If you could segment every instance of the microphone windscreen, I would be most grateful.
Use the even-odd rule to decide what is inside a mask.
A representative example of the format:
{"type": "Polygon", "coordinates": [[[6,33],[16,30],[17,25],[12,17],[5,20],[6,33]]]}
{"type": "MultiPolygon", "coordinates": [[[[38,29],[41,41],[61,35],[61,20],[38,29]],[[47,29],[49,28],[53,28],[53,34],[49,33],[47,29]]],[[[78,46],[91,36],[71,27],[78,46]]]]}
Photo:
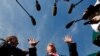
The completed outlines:
{"type": "Polygon", "coordinates": [[[65,0],[68,1],[70,0],[65,0]]]}
{"type": "Polygon", "coordinates": [[[56,16],[57,12],[57,7],[55,2],[53,9],[53,16],[56,16]]]}
{"type": "Polygon", "coordinates": [[[73,5],[72,3],[68,11],[69,15],[71,13],[74,7],[74,3],[73,5]]]}
{"type": "Polygon", "coordinates": [[[68,28],[69,28],[73,25],[74,21],[69,22],[65,27],[68,28]]]}
{"type": "Polygon", "coordinates": [[[38,2],[37,0],[36,2],[36,8],[39,12],[41,9],[41,7],[39,3],[38,2]]]}
{"type": "Polygon", "coordinates": [[[34,17],[30,16],[31,20],[33,25],[36,25],[36,21],[35,21],[34,17]]]}

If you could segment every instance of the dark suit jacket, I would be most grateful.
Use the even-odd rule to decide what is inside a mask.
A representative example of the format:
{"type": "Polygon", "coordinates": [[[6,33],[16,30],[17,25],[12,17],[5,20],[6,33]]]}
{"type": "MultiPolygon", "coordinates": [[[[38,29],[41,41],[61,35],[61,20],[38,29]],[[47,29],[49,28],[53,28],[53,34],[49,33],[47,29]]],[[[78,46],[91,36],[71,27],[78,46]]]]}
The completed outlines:
{"type": "Polygon", "coordinates": [[[68,44],[70,56],[78,56],[77,47],[76,48],[76,43],[71,43],[69,44],[68,44]]]}
{"type": "Polygon", "coordinates": [[[10,55],[15,56],[26,56],[26,54],[29,54],[29,56],[37,56],[36,51],[37,51],[36,47],[30,48],[29,47],[29,52],[26,52],[20,49],[13,46],[9,44],[4,45],[1,49],[0,47],[0,56],[2,55],[3,56],[12,56],[10,55]]]}

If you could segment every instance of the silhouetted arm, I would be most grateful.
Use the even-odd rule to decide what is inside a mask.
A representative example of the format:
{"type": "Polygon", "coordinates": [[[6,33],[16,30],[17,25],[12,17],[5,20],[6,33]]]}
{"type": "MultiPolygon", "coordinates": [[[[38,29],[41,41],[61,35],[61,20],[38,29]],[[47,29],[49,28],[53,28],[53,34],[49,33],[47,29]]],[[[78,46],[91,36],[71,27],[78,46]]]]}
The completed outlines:
{"type": "Polygon", "coordinates": [[[77,48],[76,43],[70,43],[68,44],[70,56],[78,56],[77,48]]]}
{"type": "Polygon", "coordinates": [[[29,56],[37,56],[37,52],[35,51],[37,51],[36,47],[32,47],[34,48],[29,48],[29,56]]]}

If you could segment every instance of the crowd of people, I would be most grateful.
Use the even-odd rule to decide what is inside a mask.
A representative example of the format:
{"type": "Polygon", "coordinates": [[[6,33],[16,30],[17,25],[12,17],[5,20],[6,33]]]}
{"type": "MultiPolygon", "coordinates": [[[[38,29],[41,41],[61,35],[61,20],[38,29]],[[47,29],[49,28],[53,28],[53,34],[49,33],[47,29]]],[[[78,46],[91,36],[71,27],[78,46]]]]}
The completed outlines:
{"type": "MultiPolygon", "coordinates": [[[[16,46],[19,44],[17,36],[13,35],[12,36],[8,36],[5,40],[5,45],[4,43],[2,47],[0,47],[0,51],[1,55],[6,56],[27,56],[25,55],[29,54],[29,56],[37,56],[37,50],[36,45],[37,45],[39,41],[35,40],[34,38],[30,38],[29,41],[29,46],[30,44],[29,51],[26,51],[19,48],[16,46]]],[[[68,44],[69,48],[69,50],[70,56],[78,56],[77,48],[76,45],[77,44],[72,41],[72,37],[69,35],[67,35],[64,40],[64,42],[68,44]]],[[[48,43],[46,50],[47,51],[47,55],[45,56],[63,56],[58,53],[57,52],[56,48],[54,44],[55,43],[48,43]]]]}

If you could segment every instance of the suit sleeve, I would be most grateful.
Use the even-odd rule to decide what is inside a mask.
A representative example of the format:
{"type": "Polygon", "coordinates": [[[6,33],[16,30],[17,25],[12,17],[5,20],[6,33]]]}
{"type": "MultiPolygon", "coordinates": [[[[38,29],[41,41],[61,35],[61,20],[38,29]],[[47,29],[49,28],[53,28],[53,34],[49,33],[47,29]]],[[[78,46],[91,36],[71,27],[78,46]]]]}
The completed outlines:
{"type": "Polygon", "coordinates": [[[32,47],[34,48],[29,48],[29,56],[37,56],[37,52],[35,51],[37,51],[36,47],[32,47]]]}
{"type": "Polygon", "coordinates": [[[25,56],[27,53],[20,49],[13,46],[9,44],[8,44],[2,48],[5,48],[3,49],[7,54],[5,55],[9,56],[13,55],[14,56],[25,56]]]}
{"type": "Polygon", "coordinates": [[[76,48],[76,43],[70,43],[69,45],[68,43],[69,51],[70,56],[78,56],[77,47],[76,48]]]}

